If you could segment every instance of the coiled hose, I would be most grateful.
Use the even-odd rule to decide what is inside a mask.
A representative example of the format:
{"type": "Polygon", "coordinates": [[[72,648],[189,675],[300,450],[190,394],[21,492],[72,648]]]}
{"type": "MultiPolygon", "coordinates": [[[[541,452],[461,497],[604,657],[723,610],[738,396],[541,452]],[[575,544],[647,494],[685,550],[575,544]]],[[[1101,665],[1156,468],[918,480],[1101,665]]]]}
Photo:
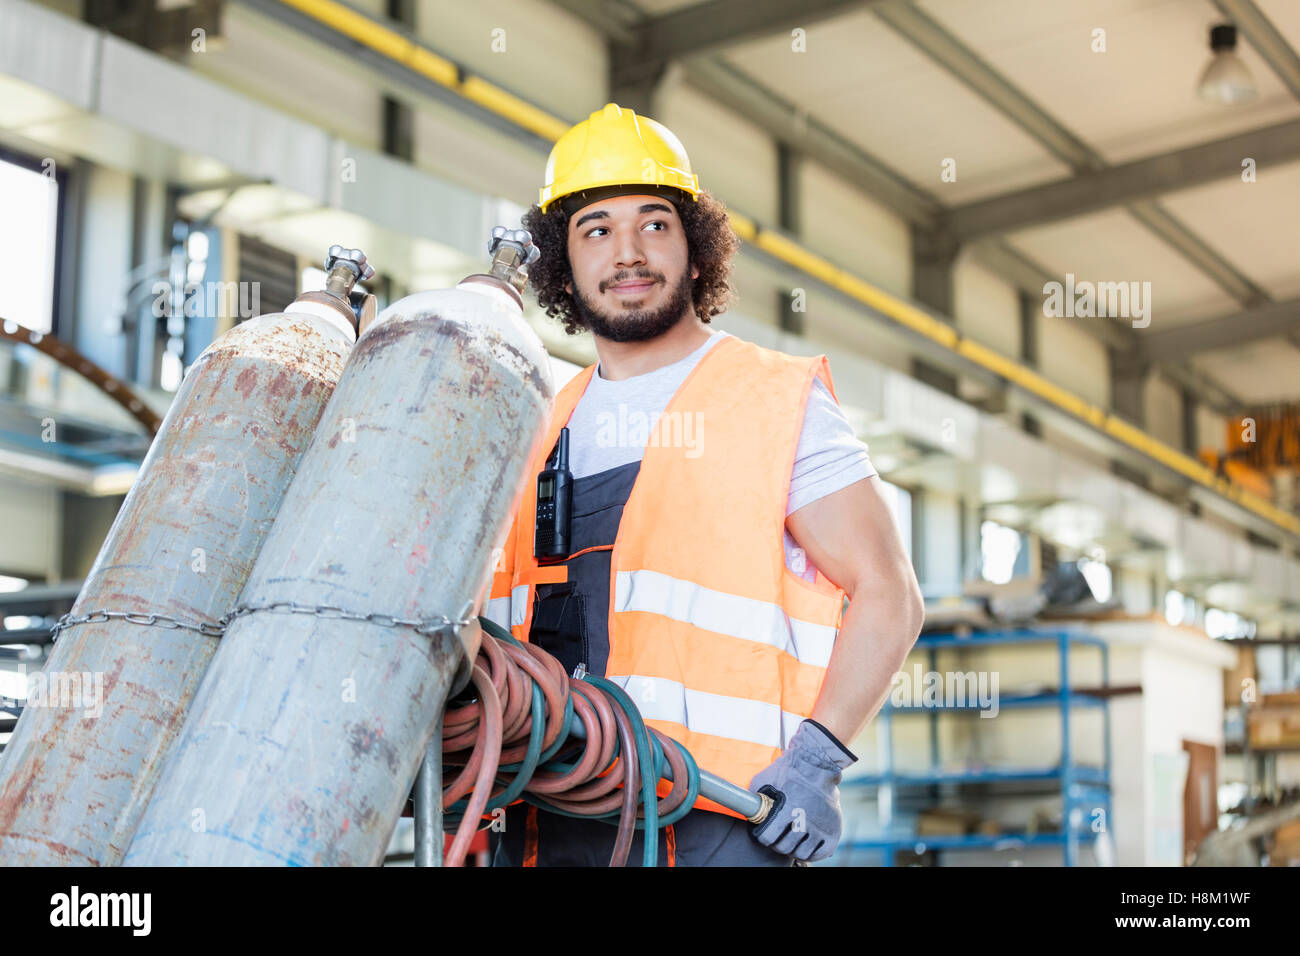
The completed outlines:
{"type": "Polygon", "coordinates": [[[643,867],[657,866],[658,830],[681,819],[693,807],[700,790],[699,768],[684,746],[645,724],[633,702],[619,686],[595,674],[573,681],[556,658],[533,644],[521,642],[495,623],[481,616],[482,639],[471,677],[474,700],[461,704],[469,689],[450,702],[443,722],[443,779],[459,766],[460,771],[443,789],[444,821],[458,823],[456,834],[443,864],[460,867],[483,817],[520,799],[553,813],[602,820],[619,827],[610,866],[625,866],[636,828],[645,830],[643,867]],[[666,766],[671,769],[672,789],[662,798],[657,798],[657,786],[666,766]],[[579,721],[586,739],[574,733],[579,721]]]}

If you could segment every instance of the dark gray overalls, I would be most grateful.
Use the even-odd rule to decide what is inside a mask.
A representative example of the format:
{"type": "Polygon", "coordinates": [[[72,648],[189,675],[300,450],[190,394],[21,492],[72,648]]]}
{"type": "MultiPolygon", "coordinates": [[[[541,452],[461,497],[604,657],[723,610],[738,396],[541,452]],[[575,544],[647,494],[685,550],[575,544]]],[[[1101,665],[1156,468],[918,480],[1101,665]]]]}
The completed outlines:
{"type": "MultiPolygon", "coordinates": [[[[622,514],[642,462],[636,461],[574,480],[570,546],[572,557],[567,560],[568,580],[562,583],[536,585],[530,640],[557,657],[569,674],[581,662],[592,675],[605,676],[608,656],[608,608],[612,551],[622,514]]],[[[572,818],[519,804],[507,808],[504,832],[490,834],[493,866],[523,866],[529,841],[527,821],[530,809],[535,814],[534,864],[538,866],[607,866],[614,846],[617,827],[600,821],[572,818]]],[[[760,845],[749,834],[751,824],[737,817],[696,809],[659,834],[658,866],[793,866],[794,860],[760,845]]],[[[627,865],[640,866],[643,850],[643,832],[636,831],[627,865]]],[[[750,781],[732,781],[744,787],[750,781]]]]}

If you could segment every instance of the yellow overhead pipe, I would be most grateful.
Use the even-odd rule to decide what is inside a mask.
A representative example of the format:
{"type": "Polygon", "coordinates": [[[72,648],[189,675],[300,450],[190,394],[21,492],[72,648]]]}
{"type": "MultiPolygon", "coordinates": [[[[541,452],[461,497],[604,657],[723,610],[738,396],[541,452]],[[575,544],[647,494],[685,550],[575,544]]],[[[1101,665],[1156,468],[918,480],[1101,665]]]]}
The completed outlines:
{"type": "MultiPolygon", "coordinates": [[[[1277,507],[1113,414],[1054,384],[1035,371],[961,335],[955,328],[913,305],[836,266],[780,233],[762,228],[751,219],[729,209],[730,224],[738,236],[791,267],[838,290],[896,322],[1027,391],[1203,487],[1222,496],[1289,533],[1300,538],[1300,517],[1277,507]]],[[[399,33],[334,0],[280,0],[291,7],[418,74],[456,92],[477,105],[550,142],[556,140],[572,126],[480,77],[464,74],[455,63],[436,54],[399,33]]]]}
{"type": "Polygon", "coordinates": [[[437,55],[408,37],[376,22],[345,5],[331,0],[280,0],[285,4],[329,27],[339,33],[435,82],[452,89],[457,89],[459,72],[455,63],[437,55]]]}

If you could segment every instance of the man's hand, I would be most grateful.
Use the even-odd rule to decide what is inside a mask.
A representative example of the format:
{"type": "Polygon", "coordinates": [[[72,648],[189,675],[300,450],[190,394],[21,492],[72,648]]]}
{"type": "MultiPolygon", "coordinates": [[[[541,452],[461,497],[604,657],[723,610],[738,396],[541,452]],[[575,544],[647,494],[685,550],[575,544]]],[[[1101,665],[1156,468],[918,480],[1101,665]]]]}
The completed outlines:
{"type": "Polygon", "coordinates": [[[748,786],[750,790],[767,793],[776,801],[766,820],[751,830],[751,836],[762,845],[804,861],[816,861],[828,858],[834,853],[840,839],[842,823],[838,792],[842,771],[856,761],[856,757],[825,729],[812,720],[805,720],[799,727],[781,757],[755,776],[748,786]]]}

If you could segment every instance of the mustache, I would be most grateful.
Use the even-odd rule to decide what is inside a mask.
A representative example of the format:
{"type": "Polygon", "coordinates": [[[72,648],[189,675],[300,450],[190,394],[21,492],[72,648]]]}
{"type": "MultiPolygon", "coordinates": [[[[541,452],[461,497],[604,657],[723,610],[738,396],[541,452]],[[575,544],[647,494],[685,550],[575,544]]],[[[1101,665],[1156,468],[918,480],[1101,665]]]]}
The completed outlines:
{"type": "Polygon", "coordinates": [[[619,275],[603,283],[601,287],[601,292],[609,288],[620,283],[637,280],[643,280],[659,282],[664,281],[664,276],[657,274],[639,274],[635,275],[619,275]]]}

